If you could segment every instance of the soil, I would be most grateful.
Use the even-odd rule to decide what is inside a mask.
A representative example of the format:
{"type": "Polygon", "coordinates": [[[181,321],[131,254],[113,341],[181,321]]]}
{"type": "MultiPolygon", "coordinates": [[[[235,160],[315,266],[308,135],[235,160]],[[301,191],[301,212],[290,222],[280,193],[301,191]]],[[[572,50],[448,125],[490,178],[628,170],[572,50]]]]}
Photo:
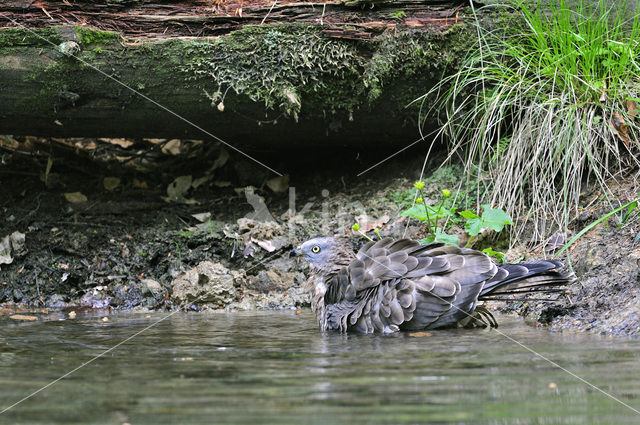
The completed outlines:
{"type": "MultiPolygon", "coordinates": [[[[30,313],[43,320],[53,311],[69,314],[81,309],[211,310],[303,308],[309,307],[305,267],[290,251],[316,233],[349,236],[356,247],[367,240],[350,229],[357,220],[372,238],[376,227],[384,236],[424,238],[425,228],[399,215],[413,200],[412,182],[418,178],[427,147],[419,145],[357,178],[358,174],[393,152],[357,152],[346,150],[326,156],[322,151],[299,151],[259,155],[259,160],[288,175],[279,177],[258,164],[213,143],[186,140],[56,139],[3,136],[0,148],[0,314],[30,313]]],[[[591,230],[569,249],[569,260],[578,280],[556,301],[522,301],[494,304],[491,308],[523,314],[532,324],[549,326],[553,330],[573,329],[625,335],[640,335],[640,250],[637,219],[632,218],[621,225],[614,218],[591,230]]],[[[528,246],[512,242],[506,258],[526,257],[531,259],[551,256],[550,243],[528,246]]],[[[455,170],[427,181],[426,193],[435,198],[441,189],[455,186],[455,170]]],[[[607,212],[607,207],[593,202],[573,225],[574,233],[607,212]]],[[[620,187],[620,200],[638,195],[631,183],[620,187]]],[[[493,239],[491,248],[508,249],[493,239]]]]}

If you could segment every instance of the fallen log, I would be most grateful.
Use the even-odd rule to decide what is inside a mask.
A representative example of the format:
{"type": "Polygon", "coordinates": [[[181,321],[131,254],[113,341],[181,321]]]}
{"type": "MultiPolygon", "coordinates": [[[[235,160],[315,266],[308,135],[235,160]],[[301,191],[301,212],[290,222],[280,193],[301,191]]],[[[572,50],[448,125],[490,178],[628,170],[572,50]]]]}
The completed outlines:
{"type": "Polygon", "coordinates": [[[277,146],[405,144],[418,137],[419,104],[408,105],[435,84],[459,58],[472,36],[460,1],[301,2],[129,0],[83,1],[53,0],[49,1],[13,0],[0,4],[0,134],[103,137],[134,137],[221,138],[235,145],[267,150],[277,146]]]}

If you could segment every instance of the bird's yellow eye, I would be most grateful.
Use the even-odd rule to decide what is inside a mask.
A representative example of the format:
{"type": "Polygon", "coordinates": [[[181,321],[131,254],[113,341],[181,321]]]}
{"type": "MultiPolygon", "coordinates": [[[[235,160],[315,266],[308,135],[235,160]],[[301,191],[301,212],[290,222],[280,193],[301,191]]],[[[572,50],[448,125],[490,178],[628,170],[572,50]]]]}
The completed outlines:
{"type": "Polygon", "coordinates": [[[316,246],[313,246],[311,250],[312,250],[313,253],[319,253],[321,249],[320,248],[318,245],[314,245],[316,246]]]}

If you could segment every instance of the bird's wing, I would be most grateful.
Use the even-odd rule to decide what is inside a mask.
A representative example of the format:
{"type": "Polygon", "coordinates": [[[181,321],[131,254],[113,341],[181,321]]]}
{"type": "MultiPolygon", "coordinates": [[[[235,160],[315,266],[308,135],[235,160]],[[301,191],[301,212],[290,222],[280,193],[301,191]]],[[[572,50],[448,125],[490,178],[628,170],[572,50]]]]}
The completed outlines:
{"type": "Polygon", "coordinates": [[[474,308],[485,281],[496,275],[497,267],[487,256],[477,251],[439,244],[434,244],[423,246],[412,240],[402,239],[397,241],[387,238],[366,245],[358,252],[357,257],[347,268],[347,275],[342,278],[342,296],[335,307],[336,315],[341,317],[339,328],[354,327],[365,332],[379,331],[392,332],[400,328],[421,329],[450,325],[467,316],[474,308]]]}
{"type": "Polygon", "coordinates": [[[479,251],[451,246],[437,246],[433,245],[420,248],[413,253],[421,264],[409,274],[416,283],[416,308],[413,319],[403,326],[408,329],[419,329],[443,327],[452,325],[469,316],[475,308],[479,295],[487,280],[491,279],[497,272],[498,268],[490,258],[479,251]]]}

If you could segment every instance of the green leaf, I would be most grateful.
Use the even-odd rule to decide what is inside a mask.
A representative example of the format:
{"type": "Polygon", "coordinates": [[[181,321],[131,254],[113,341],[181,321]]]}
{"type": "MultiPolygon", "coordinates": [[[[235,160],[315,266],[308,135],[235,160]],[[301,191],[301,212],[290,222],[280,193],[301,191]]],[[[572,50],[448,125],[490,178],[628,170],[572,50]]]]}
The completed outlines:
{"type": "Polygon", "coordinates": [[[492,229],[497,232],[502,231],[505,225],[514,225],[510,217],[505,211],[500,208],[493,209],[488,205],[483,205],[482,221],[484,222],[484,226],[492,229]]]}
{"type": "Polygon", "coordinates": [[[447,217],[453,216],[455,211],[455,208],[451,209],[442,208],[442,206],[437,207],[433,206],[427,206],[427,208],[429,212],[429,217],[432,219],[439,219],[447,217]]]}
{"type": "Polygon", "coordinates": [[[503,262],[504,262],[504,253],[497,251],[495,251],[491,248],[486,248],[481,251],[492,257],[495,257],[498,261],[503,262]]]}
{"type": "Polygon", "coordinates": [[[483,220],[479,217],[475,216],[477,217],[467,219],[466,223],[465,224],[465,231],[471,236],[477,236],[480,232],[484,226],[483,224],[483,220]]]}
{"type": "Polygon", "coordinates": [[[467,210],[459,212],[459,213],[462,217],[466,219],[479,218],[479,216],[473,212],[468,210],[467,210]]]}
{"type": "Polygon", "coordinates": [[[471,211],[463,211],[459,214],[466,219],[465,226],[465,231],[471,236],[477,236],[483,228],[487,227],[497,232],[501,231],[506,224],[513,224],[509,215],[499,208],[494,209],[487,205],[482,205],[483,211],[482,216],[479,216],[471,211]]]}
{"type": "Polygon", "coordinates": [[[456,235],[450,235],[446,233],[439,228],[436,230],[436,234],[434,240],[434,241],[439,242],[443,242],[447,244],[452,245],[458,246],[459,244],[458,236],[456,235]]]}
{"type": "Polygon", "coordinates": [[[423,205],[421,204],[416,204],[401,213],[401,216],[407,216],[415,218],[421,221],[426,221],[427,217],[425,209],[423,205]]]}
{"type": "Polygon", "coordinates": [[[409,216],[417,219],[422,221],[426,221],[427,219],[434,220],[438,220],[449,216],[453,216],[456,208],[448,209],[438,207],[430,206],[422,204],[416,204],[401,213],[401,216],[409,216]]]}

